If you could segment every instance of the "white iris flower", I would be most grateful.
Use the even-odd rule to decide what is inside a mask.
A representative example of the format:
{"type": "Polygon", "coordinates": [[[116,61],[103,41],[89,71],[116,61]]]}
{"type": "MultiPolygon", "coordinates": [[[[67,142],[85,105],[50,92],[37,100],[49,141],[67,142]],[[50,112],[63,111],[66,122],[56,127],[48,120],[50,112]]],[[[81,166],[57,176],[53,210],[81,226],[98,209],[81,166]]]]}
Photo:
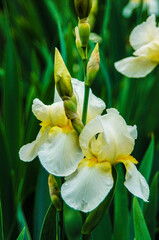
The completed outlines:
{"type": "MultiPolygon", "coordinates": [[[[60,99],[56,91],[55,101],[58,101],[50,105],[46,105],[42,103],[39,99],[34,99],[32,107],[32,110],[37,119],[41,121],[41,128],[37,136],[36,140],[30,143],[23,146],[19,151],[20,159],[27,162],[31,161],[38,156],[41,163],[46,170],[50,173],[57,176],[67,176],[74,172],[83,156],[83,154],[79,146],[79,139],[78,135],[72,126],[71,121],[67,119],[64,109],[63,101],[59,101],[60,99]]],[[[91,120],[98,115],[102,113],[105,108],[105,103],[99,98],[90,92],[90,99],[88,113],[88,118],[87,122],[91,120]]],[[[71,79],[72,81],[73,89],[77,99],[77,111],[80,117],[82,113],[83,100],[84,96],[84,83],[79,81],[75,79],[71,79]]]]}
{"type": "Polygon", "coordinates": [[[112,166],[122,162],[126,169],[125,181],[124,184],[131,193],[147,202],[149,195],[149,187],[145,179],[136,168],[137,160],[130,155],[134,148],[134,144],[137,134],[136,126],[128,126],[123,118],[119,114],[117,110],[112,108],[107,110],[107,114],[97,117],[91,121],[85,126],[80,135],[79,140],[81,148],[85,157],[80,162],[76,171],[71,175],[66,178],[66,182],[62,185],[61,192],[64,201],[72,208],[85,212],[93,211],[106,197],[113,186],[112,166]]]}
{"type": "Polygon", "coordinates": [[[152,71],[159,63],[159,27],[156,27],[155,16],[156,15],[152,15],[146,20],[148,21],[144,22],[136,27],[135,27],[130,36],[130,43],[133,48],[134,48],[135,52],[133,53],[134,57],[131,57],[125,58],[115,63],[115,68],[121,73],[128,77],[137,78],[144,77],[152,71]]]}
{"type": "MultiPolygon", "coordinates": [[[[148,14],[150,15],[152,14],[159,15],[159,1],[157,0],[143,0],[143,11],[148,10],[148,14]]],[[[132,15],[133,10],[139,7],[141,3],[141,0],[129,0],[128,4],[124,7],[123,12],[123,16],[128,18],[129,17],[132,15]]]]}

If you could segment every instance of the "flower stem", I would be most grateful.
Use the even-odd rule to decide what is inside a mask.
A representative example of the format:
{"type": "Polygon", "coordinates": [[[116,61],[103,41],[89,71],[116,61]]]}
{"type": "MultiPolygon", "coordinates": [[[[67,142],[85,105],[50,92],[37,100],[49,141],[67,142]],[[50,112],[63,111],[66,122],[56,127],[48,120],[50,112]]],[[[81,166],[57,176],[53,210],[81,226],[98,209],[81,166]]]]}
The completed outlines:
{"type": "MultiPolygon", "coordinates": [[[[84,125],[86,124],[87,116],[88,103],[89,97],[89,87],[85,85],[84,99],[83,106],[82,121],[84,125]]],[[[84,76],[84,81],[86,76],[86,71],[87,61],[86,59],[84,60],[83,61],[84,76]]]]}
{"type": "MultiPolygon", "coordinates": [[[[59,229],[59,238],[60,240],[64,240],[64,233],[63,220],[63,200],[62,203],[62,210],[60,211],[59,212],[59,223],[58,221],[59,229]]],[[[61,177],[61,186],[64,182],[64,179],[65,178],[61,177]]]]}

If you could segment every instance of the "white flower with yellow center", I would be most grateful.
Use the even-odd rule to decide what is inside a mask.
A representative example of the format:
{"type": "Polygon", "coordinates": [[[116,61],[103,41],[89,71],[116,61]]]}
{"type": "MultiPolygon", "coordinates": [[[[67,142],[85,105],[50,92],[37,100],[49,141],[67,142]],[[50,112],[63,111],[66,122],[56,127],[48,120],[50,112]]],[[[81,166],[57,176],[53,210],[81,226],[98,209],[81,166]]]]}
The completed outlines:
{"type": "MultiPolygon", "coordinates": [[[[148,10],[148,14],[150,15],[152,14],[159,15],[159,1],[157,0],[143,0],[143,11],[148,10]]],[[[123,12],[123,16],[126,17],[130,17],[134,9],[138,8],[139,6],[140,8],[141,0],[129,0],[128,4],[124,7],[123,12]]]]}
{"type": "Polygon", "coordinates": [[[85,212],[93,211],[105,198],[113,186],[112,166],[122,162],[126,169],[125,181],[124,184],[129,191],[136,196],[147,202],[149,195],[149,187],[145,179],[136,168],[137,160],[130,155],[133,151],[135,139],[137,138],[137,133],[136,126],[128,126],[123,118],[121,117],[116,109],[108,109],[105,115],[96,117],[85,126],[80,135],[79,140],[81,148],[85,157],[80,162],[76,171],[71,175],[66,178],[66,182],[62,185],[61,192],[64,201],[72,208],[85,212]]]}
{"type": "Polygon", "coordinates": [[[121,73],[128,77],[137,78],[144,77],[152,71],[159,63],[159,27],[156,27],[155,16],[156,15],[152,15],[146,20],[148,21],[144,22],[136,27],[135,27],[130,36],[130,43],[133,48],[134,48],[135,52],[133,53],[134,57],[131,57],[125,58],[115,63],[115,68],[121,73]]]}
{"type": "MultiPolygon", "coordinates": [[[[83,154],[79,146],[79,139],[78,135],[72,126],[71,121],[67,119],[64,109],[63,101],[58,101],[59,99],[56,92],[56,102],[51,105],[46,105],[42,103],[38,98],[33,101],[32,110],[37,119],[41,121],[41,128],[37,136],[36,140],[30,143],[23,146],[19,151],[20,159],[27,162],[31,161],[38,156],[42,165],[48,172],[57,176],[67,176],[74,172],[83,156],[83,154]]],[[[92,120],[95,116],[101,114],[105,108],[105,103],[90,92],[90,100],[88,112],[88,121],[92,120]]],[[[77,104],[78,112],[81,116],[83,97],[84,93],[84,83],[72,78],[73,89],[77,99],[77,104]]]]}

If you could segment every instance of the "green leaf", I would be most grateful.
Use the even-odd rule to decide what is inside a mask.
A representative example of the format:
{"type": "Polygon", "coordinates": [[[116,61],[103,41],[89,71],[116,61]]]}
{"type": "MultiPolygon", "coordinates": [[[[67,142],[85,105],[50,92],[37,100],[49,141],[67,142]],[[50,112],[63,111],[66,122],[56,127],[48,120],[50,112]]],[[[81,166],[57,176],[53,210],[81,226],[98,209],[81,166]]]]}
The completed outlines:
{"type": "Polygon", "coordinates": [[[112,171],[114,181],[114,185],[112,189],[108,195],[102,203],[94,210],[90,213],[86,219],[84,224],[82,228],[82,234],[89,235],[92,231],[99,223],[107,211],[110,205],[113,198],[116,186],[117,180],[117,173],[115,168],[113,168],[112,171]]]}
{"type": "Polygon", "coordinates": [[[55,207],[51,204],[45,216],[43,223],[42,230],[41,228],[40,240],[56,239],[56,211],[55,207]]]}
{"type": "Polygon", "coordinates": [[[116,166],[118,174],[118,181],[116,189],[116,191],[114,199],[115,210],[114,211],[114,234],[113,238],[114,240],[118,239],[127,240],[128,238],[129,233],[128,231],[129,223],[129,219],[128,200],[128,194],[127,190],[124,185],[124,175],[121,163],[116,166]]]}
{"type": "Polygon", "coordinates": [[[18,237],[17,240],[23,240],[24,239],[25,231],[25,226],[22,231],[18,237]]]}
{"type": "Polygon", "coordinates": [[[27,239],[30,240],[31,240],[31,236],[29,231],[25,217],[21,206],[21,205],[20,201],[18,204],[17,211],[17,218],[19,225],[21,229],[25,227],[26,231],[27,239]]]}
{"type": "Polygon", "coordinates": [[[153,162],[154,156],[154,135],[152,135],[152,138],[148,148],[144,156],[139,169],[140,173],[144,176],[147,181],[149,181],[150,176],[153,162]]]}
{"type": "Polygon", "coordinates": [[[157,209],[158,193],[158,182],[159,172],[157,172],[154,177],[151,184],[150,191],[149,203],[144,204],[144,214],[147,225],[152,239],[155,239],[155,231],[156,221],[157,209]]]}
{"type": "Polygon", "coordinates": [[[144,217],[138,202],[136,196],[133,201],[133,217],[134,221],[135,235],[136,240],[151,240],[151,238],[148,230],[146,224],[144,217]]]}
{"type": "Polygon", "coordinates": [[[93,240],[98,240],[96,239],[105,240],[108,239],[106,240],[112,239],[112,229],[110,216],[108,210],[107,213],[106,213],[101,221],[95,229],[93,230],[92,235],[93,240]],[[107,235],[107,239],[106,237],[107,235]]]}
{"type": "Polygon", "coordinates": [[[3,226],[3,218],[2,211],[1,200],[0,203],[0,240],[4,240],[3,226]]]}

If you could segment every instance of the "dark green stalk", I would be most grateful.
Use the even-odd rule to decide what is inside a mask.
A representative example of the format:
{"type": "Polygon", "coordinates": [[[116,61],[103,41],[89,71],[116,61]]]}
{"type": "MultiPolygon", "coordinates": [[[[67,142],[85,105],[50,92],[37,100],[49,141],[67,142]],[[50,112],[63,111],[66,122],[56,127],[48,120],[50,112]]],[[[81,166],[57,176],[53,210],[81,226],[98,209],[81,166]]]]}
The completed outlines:
{"type": "MultiPolygon", "coordinates": [[[[89,97],[89,87],[85,85],[84,99],[83,106],[82,121],[84,125],[86,124],[87,116],[88,103],[89,97]]],[[[84,77],[84,81],[85,80],[86,74],[87,60],[83,60],[84,77]]]]}

